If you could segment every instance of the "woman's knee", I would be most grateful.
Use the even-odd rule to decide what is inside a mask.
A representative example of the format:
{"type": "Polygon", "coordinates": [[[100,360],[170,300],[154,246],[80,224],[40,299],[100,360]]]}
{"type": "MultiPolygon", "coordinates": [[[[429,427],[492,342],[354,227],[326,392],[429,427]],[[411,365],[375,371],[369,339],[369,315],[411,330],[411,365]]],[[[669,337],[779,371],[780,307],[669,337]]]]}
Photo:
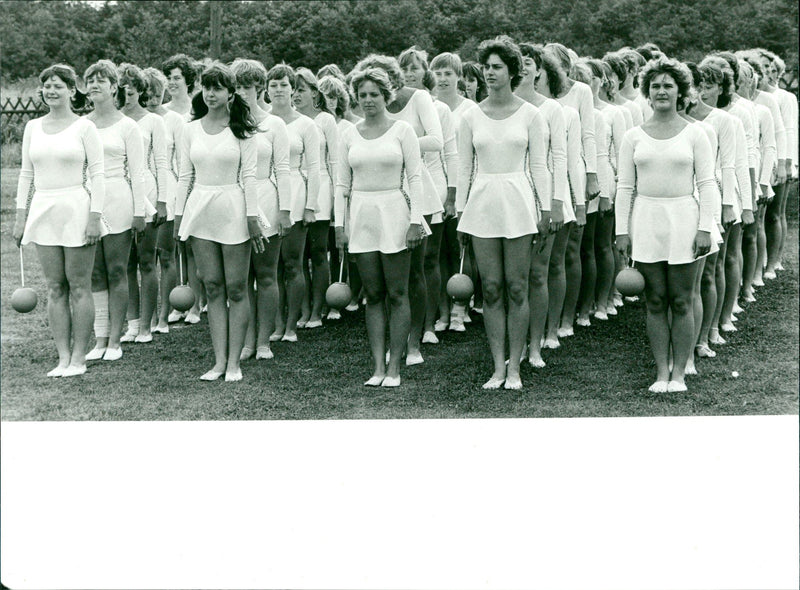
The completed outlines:
{"type": "Polygon", "coordinates": [[[507,282],[506,287],[509,302],[515,305],[522,305],[527,300],[528,292],[528,282],[521,279],[515,279],[507,282]]]}
{"type": "Polygon", "coordinates": [[[62,299],[68,296],[70,290],[68,282],[64,276],[58,279],[47,279],[48,296],[49,300],[53,301],[62,299]]]}
{"type": "Polygon", "coordinates": [[[666,313],[668,300],[666,292],[656,291],[650,289],[646,294],[646,305],[648,313],[655,314],[661,314],[666,313]]]}
{"type": "Polygon", "coordinates": [[[247,285],[246,280],[238,280],[227,282],[225,286],[227,297],[231,302],[241,302],[247,298],[247,285]]]}
{"type": "Polygon", "coordinates": [[[670,308],[674,315],[684,315],[693,312],[693,292],[689,290],[672,296],[670,300],[670,308]]]}
{"type": "Polygon", "coordinates": [[[503,294],[503,286],[501,281],[493,278],[491,279],[484,277],[482,281],[482,289],[484,301],[487,305],[492,305],[500,301],[503,294]]]}

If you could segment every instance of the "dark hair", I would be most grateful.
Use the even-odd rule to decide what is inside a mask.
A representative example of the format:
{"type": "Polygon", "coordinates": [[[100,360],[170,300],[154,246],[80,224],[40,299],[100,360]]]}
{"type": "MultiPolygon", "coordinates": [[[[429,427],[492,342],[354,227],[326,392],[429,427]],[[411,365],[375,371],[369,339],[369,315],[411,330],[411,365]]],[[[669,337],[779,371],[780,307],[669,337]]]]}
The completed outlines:
{"type": "Polygon", "coordinates": [[[601,81],[601,86],[608,95],[612,89],[612,85],[608,77],[611,72],[611,69],[608,63],[596,58],[588,58],[585,63],[591,71],[593,77],[599,78],[601,81]]]}
{"type": "Polygon", "coordinates": [[[663,56],[663,53],[655,43],[647,42],[634,50],[638,53],[648,62],[663,56]]]}
{"type": "Polygon", "coordinates": [[[692,84],[694,87],[699,89],[702,81],[702,76],[698,67],[696,63],[689,61],[683,63],[690,72],[692,80],[692,84]]]}
{"type": "Polygon", "coordinates": [[[477,83],[476,94],[475,98],[478,103],[485,99],[488,93],[487,90],[481,67],[477,63],[470,61],[463,63],[462,70],[462,78],[465,80],[470,78],[476,80],[477,83]]]}
{"type": "MultiPolygon", "coordinates": [[[[257,129],[257,124],[251,114],[249,107],[244,99],[236,93],[236,78],[229,67],[219,62],[212,62],[201,74],[200,81],[202,88],[226,88],[231,95],[229,126],[234,136],[238,139],[243,140],[253,135],[257,129]]],[[[192,98],[192,120],[199,120],[208,113],[208,108],[204,101],[201,91],[192,98]]]]}
{"type": "Polygon", "coordinates": [[[284,78],[288,78],[289,83],[293,91],[296,87],[296,75],[294,69],[286,63],[280,63],[282,64],[277,64],[270,69],[267,74],[267,84],[273,80],[279,80],[284,78]]]}
{"type": "Polygon", "coordinates": [[[187,88],[190,93],[193,91],[198,74],[196,62],[193,59],[182,53],[180,53],[172,56],[163,62],[161,70],[168,79],[173,69],[179,69],[185,81],[187,88]]]}
{"type": "Polygon", "coordinates": [[[527,43],[522,43],[520,48],[524,55],[532,58],[537,66],[537,70],[543,70],[547,74],[548,82],[548,88],[552,96],[556,97],[560,96],[564,89],[566,75],[556,58],[552,55],[544,50],[544,46],[527,43]]]}
{"type": "Polygon", "coordinates": [[[251,59],[236,58],[230,65],[231,70],[235,75],[238,85],[245,87],[254,87],[257,94],[262,93],[266,87],[267,81],[267,70],[261,62],[251,59]]]}
{"type": "Polygon", "coordinates": [[[338,79],[342,82],[346,84],[346,79],[344,74],[337,64],[328,64],[319,69],[316,75],[317,79],[320,80],[326,76],[332,76],[338,79]]]}
{"type": "Polygon", "coordinates": [[[502,35],[494,39],[481,42],[478,48],[478,60],[480,64],[486,65],[489,57],[494,54],[507,66],[511,79],[511,89],[514,90],[518,86],[522,79],[522,68],[523,70],[522,57],[519,48],[509,37],[502,35]]]}
{"type": "Polygon", "coordinates": [[[78,90],[77,85],[78,77],[74,69],[70,66],[66,64],[54,64],[42,71],[39,76],[40,86],[37,92],[39,100],[46,105],[41,88],[46,81],[53,77],[57,77],[71,90],[75,90],[75,94],[70,101],[72,109],[80,109],[86,104],[86,95],[78,90]]]}
{"type": "Polygon", "coordinates": [[[402,71],[396,58],[389,56],[378,54],[371,54],[358,62],[354,69],[357,71],[363,71],[369,68],[378,68],[384,70],[387,74],[392,85],[395,91],[400,90],[404,85],[404,79],[402,71]]]}
{"type": "Polygon", "coordinates": [[[333,114],[328,110],[326,102],[323,95],[319,90],[317,78],[314,75],[308,68],[302,67],[298,67],[296,71],[296,80],[302,80],[304,84],[312,90],[312,101],[313,107],[319,110],[333,114]],[[316,98],[313,98],[313,92],[317,93],[316,98]]]}
{"type": "Polygon", "coordinates": [[[148,82],[141,69],[134,65],[129,63],[123,63],[118,66],[119,80],[119,84],[116,98],[117,108],[121,108],[126,104],[125,87],[129,85],[133,87],[139,94],[138,102],[140,106],[146,106],[149,96],[148,82]]]}
{"type": "Polygon", "coordinates": [[[353,74],[351,81],[352,92],[355,97],[357,102],[358,89],[363,83],[368,81],[374,83],[378,88],[385,100],[387,104],[393,101],[395,97],[394,94],[393,84],[389,77],[388,73],[383,68],[377,67],[372,68],[368,67],[353,74]]]}
{"type": "Polygon", "coordinates": [[[431,91],[435,88],[436,84],[435,77],[431,70],[425,70],[422,81],[423,85],[427,90],[431,91]]]}
{"type": "Polygon", "coordinates": [[[619,54],[611,52],[613,53],[608,53],[602,58],[611,68],[613,72],[618,78],[620,86],[623,86],[626,81],[628,74],[628,69],[625,61],[619,54]]]}
{"type": "Polygon", "coordinates": [[[350,102],[350,97],[345,83],[335,76],[327,75],[319,79],[318,85],[320,93],[324,96],[330,94],[334,94],[337,99],[337,106],[335,112],[336,117],[340,119],[344,117],[350,102]]]}
{"type": "Polygon", "coordinates": [[[670,76],[675,82],[678,88],[677,110],[681,111],[685,108],[685,104],[690,95],[691,85],[691,75],[686,67],[675,59],[665,57],[661,57],[646,64],[640,74],[639,86],[641,92],[645,98],[649,98],[650,84],[655,77],[662,74],[670,76]]]}
{"type": "MultiPolygon", "coordinates": [[[[465,95],[466,95],[466,85],[464,81],[464,79],[459,77],[457,83],[457,90],[461,92],[465,95]]],[[[476,97],[477,99],[477,94],[476,97]]]]}
{"type": "Polygon", "coordinates": [[[735,87],[733,79],[733,72],[724,59],[714,56],[707,56],[699,65],[700,72],[703,80],[708,82],[720,85],[721,92],[716,105],[719,108],[725,108],[731,103],[735,87]]]}
{"type": "Polygon", "coordinates": [[[727,62],[733,73],[734,79],[734,83],[738,85],[739,79],[739,66],[737,57],[731,52],[727,51],[716,51],[710,55],[724,59],[727,62]]]}

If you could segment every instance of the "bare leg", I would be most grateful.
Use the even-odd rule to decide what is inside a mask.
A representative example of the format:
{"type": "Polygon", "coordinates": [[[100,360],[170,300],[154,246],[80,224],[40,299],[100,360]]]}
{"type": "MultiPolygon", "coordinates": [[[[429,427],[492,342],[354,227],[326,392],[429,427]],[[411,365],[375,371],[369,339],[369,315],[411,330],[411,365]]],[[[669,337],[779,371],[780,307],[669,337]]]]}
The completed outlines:
{"type": "Polygon", "coordinates": [[[580,244],[581,279],[580,288],[580,293],[578,301],[578,314],[580,318],[588,319],[592,307],[595,303],[595,298],[597,278],[597,267],[595,253],[595,239],[596,223],[600,212],[595,212],[587,215],[587,222],[583,229],[583,235],[580,244]]]}
{"type": "Polygon", "coordinates": [[[698,263],[695,261],[691,263],[667,266],[667,283],[669,295],[669,304],[672,314],[672,321],[670,333],[674,362],[670,380],[684,385],[684,374],[688,359],[693,352],[695,337],[693,303],[692,303],[695,279],[698,263]]]}
{"type": "Polygon", "coordinates": [[[502,240],[505,289],[508,298],[507,331],[509,342],[509,360],[506,379],[506,388],[513,389],[521,388],[522,384],[520,376],[520,362],[529,324],[529,310],[528,291],[531,262],[531,249],[532,235],[526,235],[518,238],[502,240]]]}
{"type": "Polygon", "coordinates": [[[670,345],[670,329],[667,318],[668,296],[668,266],[666,262],[658,263],[637,263],[637,267],[642,273],[645,279],[645,294],[647,309],[647,331],[657,368],[656,382],[668,383],[670,379],[670,372],[668,366],[668,357],[670,345]]]}
{"type": "Polygon", "coordinates": [[[302,271],[303,257],[307,230],[301,221],[293,225],[289,232],[283,239],[281,247],[281,254],[284,265],[284,273],[286,289],[287,309],[285,332],[284,338],[291,337],[296,337],[296,327],[300,314],[305,284],[302,271]]]}
{"type": "Polygon", "coordinates": [[[544,336],[545,325],[548,314],[548,276],[550,259],[554,241],[554,237],[551,233],[538,237],[537,242],[532,246],[531,265],[529,280],[529,307],[530,311],[528,357],[530,363],[536,367],[542,367],[546,365],[541,356],[541,342],[544,336]]]}
{"type": "Polygon", "coordinates": [[[548,307],[547,333],[545,343],[545,348],[555,348],[559,346],[558,331],[563,308],[566,289],[565,258],[570,232],[570,224],[565,224],[555,235],[550,257],[548,275],[548,292],[549,296],[548,307]]]}
{"type": "Polygon", "coordinates": [[[71,358],[71,316],[69,304],[69,285],[66,274],[64,248],[53,246],[46,246],[36,245],[36,251],[46,279],[48,290],[47,310],[50,329],[53,335],[59,358],[58,368],[65,369],[69,366],[71,358]]]}
{"type": "Polygon", "coordinates": [[[501,239],[488,239],[472,237],[472,242],[476,259],[483,285],[484,323],[493,362],[493,372],[492,377],[486,385],[495,384],[498,388],[504,381],[506,376],[505,357],[506,315],[504,307],[504,290],[503,247],[501,239]]]}
{"type": "Polygon", "coordinates": [[[91,293],[91,278],[95,249],[95,245],[72,248],[64,248],[64,269],[69,288],[70,301],[72,305],[72,316],[73,344],[70,362],[70,367],[84,367],[88,343],[92,333],[94,318],[94,304],[91,293]]]}
{"type": "Polygon", "coordinates": [[[580,291],[582,270],[580,252],[583,232],[585,228],[574,223],[571,226],[565,259],[565,265],[566,287],[563,309],[560,321],[560,328],[566,332],[572,330],[573,326],[575,313],[580,291]]]}
{"type": "Polygon", "coordinates": [[[225,291],[227,295],[227,302],[229,306],[227,310],[228,320],[226,379],[239,373],[240,355],[244,342],[250,310],[250,304],[247,294],[247,279],[249,271],[252,246],[249,240],[243,243],[234,245],[222,244],[221,250],[224,269],[225,291]]]}
{"type": "Polygon", "coordinates": [[[221,244],[210,241],[191,237],[191,246],[194,253],[200,280],[204,283],[208,304],[208,319],[215,359],[214,365],[211,371],[220,375],[225,372],[227,365],[228,339],[228,313],[225,289],[225,279],[221,244]]]}
{"type": "MultiPolygon", "coordinates": [[[[384,302],[386,295],[386,282],[384,276],[380,252],[370,252],[353,255],[358,265],[367,301],[366,308],[366,326],[373,362],[373,374],[368,383],[374,385],[378,385],[386,375],[385,354],[385,319],[384,302]]],[[[397,364],[402,353],[402,348],[406,342],[402,342],[396,355],[390,353],[390,361],[397,364]]]]}

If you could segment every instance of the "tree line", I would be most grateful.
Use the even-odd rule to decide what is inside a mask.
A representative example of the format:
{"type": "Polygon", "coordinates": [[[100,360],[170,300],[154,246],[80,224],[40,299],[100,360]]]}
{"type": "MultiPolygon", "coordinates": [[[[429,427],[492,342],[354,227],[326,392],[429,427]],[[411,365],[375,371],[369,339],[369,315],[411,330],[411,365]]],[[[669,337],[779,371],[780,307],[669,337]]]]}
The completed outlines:
{"type": "Polygon", "coordinates": [[[99,58],[131,62],[143,66],[158,65],[168,56],[182,51],[196,58],[213,57],[228,61],[240,56],[260,59],[267,67],[283,61],[315,70],[328,63],[337,63],[346,71],[368,52],[396,54],[414,43],[434,55],[443,51],[456,51],[465,59],[473,59],[479,41],[503,33],[519,40],[538,42],[559,41],[583,55],[602,56],[607,50],[653,42],[669,55],[696,61],[711,50],[763,47],[783,56],[788,69],[797,69],[798,7],[796,0],[545,0],[398,0],[280,1],[246,2],[231,0],[223,3],[220,26],[219,55],[211,55],[210,2],[185,1],[122,1],[115,3],[0,1],[0,38],[2,42],[2,81],[6,83],[32,76],[56,61],[72,64],[79,73],[99,58]]]}

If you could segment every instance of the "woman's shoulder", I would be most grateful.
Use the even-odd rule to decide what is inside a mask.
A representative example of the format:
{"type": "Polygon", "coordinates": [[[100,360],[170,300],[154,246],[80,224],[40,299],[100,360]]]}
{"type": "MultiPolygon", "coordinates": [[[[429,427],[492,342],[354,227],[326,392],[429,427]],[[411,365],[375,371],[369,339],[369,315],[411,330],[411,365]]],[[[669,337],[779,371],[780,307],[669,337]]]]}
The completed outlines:
{"type": "Polygon", "coordinates": [[[328,112],[324,111],[320,111],[315,117],[314,120],[322,127],[336,127],[336,122],[335,117],[328,112]]]}

